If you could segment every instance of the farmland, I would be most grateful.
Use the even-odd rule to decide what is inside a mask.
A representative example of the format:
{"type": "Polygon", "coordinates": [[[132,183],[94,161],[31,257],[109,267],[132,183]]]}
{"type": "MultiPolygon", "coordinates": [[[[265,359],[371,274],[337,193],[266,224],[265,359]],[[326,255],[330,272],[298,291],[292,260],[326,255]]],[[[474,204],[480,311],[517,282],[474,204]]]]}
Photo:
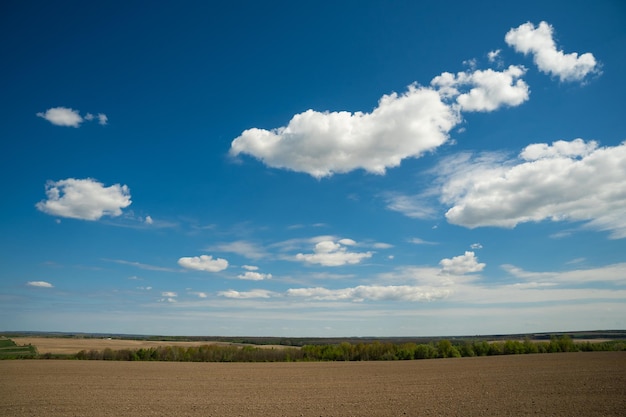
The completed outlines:
{"type": "Polygon", "coordinates": [[[241,415],[270,416],[543,416],[622,416],[626,406],[626,352],[577,352],[540,355],[524,355],[381,362],[217,363],[78,361],[38,360],[0,361],[0,415],[22,416],[43,415],[54,417],[70,415],[93,416],[237,416],[241,415]]]}
{"type": "Polygon", "coordinates": [[[17,344],[12,340],[4,338],[0,338],[0,359],[13,359],[30,358],[36,356],[36,348],[28,343],[21,343],[17,344]]]}
{"type": "MultiPolygon", "coordinates": [[[[333,340],[341,343],[324,343],[330,341],[308,340],[310,344],[300,345],[284,344],[283,340],[265,339],[279,344],[255,344],[245,343],[238,339],[234,341],[216,340],[186,340],[175,339],[155,340],[151,337],[138,338],[88,337],[14,337],[15,341],[21,345],[21,349],[30,349],[30,357],[45,359],[77,359],[100,360],[212,362],[269,362],[292,361],[343,361],[404,360],[542,353],[609,351],[626,351],[625,340],[596,338],[592,340],[574,339],[566,334],[550,336],[550,340],[532,340],[526,336],[523,340],[504,340],[457,338],[452,341],[440,338],[432,339],[427,343],[417,343],[403,339],[375,339],[368,341],[349,339],[333,340]]],[[[3,339],[8,343],[16,343],[11,340],[3,339]]]]}
{"type": "MultiPolygon", "coordinates": [[[[121,350],[124,349],[147,349],[162,346],[169,346],[186,347],[206,345],[227,346],[243,346],[243,344],[235,344],[227,342],[213,341],[162,341],[130,339],[94,338],[32,337],[13,337],[12,339],[18,346],[29,345],[35,346],[40,354],[50,353],[55,354],[74,354],[82,350],[97,350],[101,351],[105,349],[121,350]]],[[[264,348],[282,348],[282,346],[268,345],[263,345],[264,348]]]]}

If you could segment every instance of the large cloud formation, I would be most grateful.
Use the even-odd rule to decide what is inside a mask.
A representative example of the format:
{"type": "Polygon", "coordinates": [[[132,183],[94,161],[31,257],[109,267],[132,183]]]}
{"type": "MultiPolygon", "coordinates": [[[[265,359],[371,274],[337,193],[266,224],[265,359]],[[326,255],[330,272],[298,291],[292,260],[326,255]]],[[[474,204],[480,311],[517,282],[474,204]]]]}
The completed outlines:
{"type": "Polygon", "coordinates": [[[510,30],[505,37],[506,43],[517,51],[526,55],[532,54],[535,63],[542,72],[556,76],[562,81],[581,81],[589,74],[598,72],[598,64],[592,53],[586,53],[579,55],[575,52],[567,54],[557,48],[553,36],[553,27],[543,20],[537,27],[529,22],[510,30]]]}
{"type": "Polygon", "coordinates": [[[319,112],[311,110],[295,115],[287,126],[269,130],[254,128],[245,131],[231,143],[230,156],[248,154],[262,161],[268,166],[302,172],[318,178],[360,169],[377,174],[384,174],[388,168],[399,166],[404,159],[421,157],[424,153],[434,150],[448,141],[450,131],[461,122],[461,111],[493,111],[505,106],[517,106],[528,99],[529,91],[527,84],[521,78],[525,71],[522,67],[512,66],[503,71],[481,70],[462,72],[457,74],[443,73],[432,80],[431,87],[409,86],[408,91],[401,95],[394,93],[382,97],[377,106],[371,113],[329,112],[319,112]]]}
{"type": "Polygon", "coordinates": [[[344,173],[361,168],[371,173],[384,174],[387,168],[398,166],[404,158],[417,157],[440,146],[448,140],[448,133],[460,120],[458,114],[448,105],[443,102],[439,94],[432,89],[411,85],[407,92],[401,95],[394,93],[382,97],[374,110],[370,113],[354,112],[320,112],[311,110],[295,115],[286,126],[271,130],[253,128],[245,131],[232,142],[230,152],[232,156],[248,154],[260,160],[269,166],[307,173],[316,178],[330,176],[335,173],[344,173]]]}
{"type": "Polygon", "coordinates": [[[443,162],[438,169],[442,179],[441,201],[451,207],[445,215],[450,223],[472,228],[484,226],[514,227],[520,223],[546,220],[559,221],[584,221],[590,229],[610,231],[610,238],[626,238],[626,217],[623,212],[626,205],[626,142],[614,147],[599,147],[596,142],[576,139],[572,141],[557,141],[551,144],[540,143],[527,146],[516,159],[506,159],[499,155],[474,155],[464,154],[443,162]]]}
{"type": "MultiPolygon", "coordinates": [[[[271,167],[306,173],[316,178],[326,177],[359,169],[376,174],[384,174],[388,168],[398,167],[405,158],[417,158],[449,141],[449,132],[462,121],[462,112],[490,112],[505,106],[518,106],[529,99],[530,89],[522,77],[527,70],[522,66],[512,65],[501,71],[490,69],[480,70],[474,69],[454,74],[446,71],[433,79],[427,88],[413,83],[404,94],[393,93],[382,97],[371,113],[342,111],[322,112],[310,110],[294,115],[287,125],[269,130],[257,128],[248,129],[232,141],[229,154],[234,157],[244,154],[250,155],[271,167]]],[[[552,26],[542,21],[537,28],[530,22],[512,29],[505,35],[505,42],[519,52],[532,55],[540,71],[557,76],[563,81],[582,81],[588,74],[600,72],[593,54],[564,53],[555,46],[552,26]]],[[[495,61],[500,51],[489,52],[490,63],[495,61]]]]}
{"type": "Polygon", "coordinates": [[[125,185],[116,184],[106,187],[100,182],[91,178],[83,179],[70,178],[54,182],[50,181],[46,185],[46,193],[47,199],[36,203],[36,208],[45,213],[55,216],[87,220],[97,220],[106,215],[114,217],[122,215],[122,209],[128,207],[132,202],[129,188],[125,185]]]}

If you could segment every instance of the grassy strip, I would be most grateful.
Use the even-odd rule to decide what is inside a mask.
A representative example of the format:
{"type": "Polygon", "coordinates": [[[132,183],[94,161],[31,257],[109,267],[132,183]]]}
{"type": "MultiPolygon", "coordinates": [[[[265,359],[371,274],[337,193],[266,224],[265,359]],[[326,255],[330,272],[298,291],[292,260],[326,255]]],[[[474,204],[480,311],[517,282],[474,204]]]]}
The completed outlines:
{"type": "Polygon", "coordinates": [[[20,359],[33,358],[37,357],[37,351],[35,347],[31,345],[23,346],[17,346],[15,342],[9,339],[0,339],[0,360],[7,359],[20,359]]]}

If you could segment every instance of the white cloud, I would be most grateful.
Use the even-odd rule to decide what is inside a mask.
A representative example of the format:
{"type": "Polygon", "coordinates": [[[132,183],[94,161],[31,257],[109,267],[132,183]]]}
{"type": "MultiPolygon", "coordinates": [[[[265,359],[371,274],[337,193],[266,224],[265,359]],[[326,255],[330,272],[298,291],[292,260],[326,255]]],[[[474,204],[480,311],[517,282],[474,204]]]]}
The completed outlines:
{"type": "Polygon", "coordinates": [[[49,108],[46,112],[41,112],[37,113],[37,116],[43,118],[53,124],[60,126],[79,127],[83,120],[78,111],[74,110],[70,108],[62,107],[49,108]]]}
{"type": "Polygon", "coordinates": [[[409,196],[397,194],[389,194],[386,198],[387,208],[393,211],[396,211],[401,213],[408,217],[426,220],[436,217],[436,210],[430,205],[428,196],[424,195],[409,196]]]}
{"type": "Polygon", "coordinates": [[[357,243],[350,239],[342,239],[337,242],[330,240],[323,240],[318,242],[314,248],[314,253],[308,254],[298,253],[295,257],[296,260],[302,261],[313,264],[319,264],[325,266],[340,266],[348,264],[358,264],[364,259],[370,258],[373,252],[348,252],[346,245],[352,246],[357,243]]]}
{"type": "Polygon", "coordinates": [[[398,166],[404,158],[418,157],[437,148],[448,140],[448,132],[461,121],[456,111],[442,101],[438,93],[432,89],[411,85],[403,95],[393,93],[382,97],[377,106],[371,113],[329,112],[308,111],[295,115],[286,126],[271,130],[253,128],[245,131],[231,143],[230,156],[245,154],[253,156],[269,166],[307,173],[313,177],[320,178],[359,169],[378,174],[384,174],[387,168],[398,166]]]}
{"type": "Polygon", "coordinates": [[[238,279],[239,278],[243,280],[249,280],[258,281],[262,280],[271,279],[272,278],[272,274],[261,273],[253,271],[248,271],[243,274],[238,275],[238,279]]]}
{"type": "Polygon", "coordinates": [[[218,272],[224,270],[228,267],[228,261],[224,259],[220,258],[213,259],[213,257],[208,255],[202,255],[198,257],[182,257],[178,260],[178,264],[184,268],[202,271],[211,272],[218,272]]]}
{"type": "Polygon", "coordinates": [[[451,207],[445,215],[450,223],[472,228],[484,226],[513,227],[520,223],[545,220],[560,221],[586,221],[585,227],[596,230],[609,231],[612,239],[626,238],[626,217],[623,212],[626,205],[626,142],[614,147],[599,148],[595,142],[584,142],[581,138],[571,142],[557,141],[551,145],[535,144],[527,146],[516,160],[508,160],[499,155],[485,154],[476,158],[466,154],[457,156],[454,161],[444,161],[439,169],[443,183],[441,190],[441,201],[451,207]],[[454,171],[449,168],[449,163],[454,163],[454,171]]]}
{"type": "Polygon", "coordinates": [[[587,156],[595,151],[598,146],[597,142],[593,141],[586,142],[581,139],[576,139],[572,141],[565,141],[561,140],[553,142],[551,145],[544,143],[533,144],[529,145],[521,152],[520,157],[525,160],[529,161],[533,161],[546,158],[554,158],[565,157],[574,158],[587,156]]]}
{"type": "Polygon", "coordinates": [[[377,249],[381,249],[383,250],[390,249],[394,247],[394,245],[382,242],[376,242],[372,244],[373,247],[377,249]]]}
{"type": "Polygon", "coordinates": [[[267,251],[263,248],[255,243],[243,240],[239,240],[241,241],[236,241],[227,243],[223,243],[212,246],[206,249],[213,251],[234,253],[245,257],[251,259],[260,259],[268,256],[267,251]]]}
{"type": "Polygon", "coordinates": [[[328,289],[320,287],[310,288],[300,288],[287,290],[286,295],[292,297],[301,297],[313,300],[326,301],[354,301],[358,302],[367,300],[376,301],[409,301],[413,302],[420,301],[430,301],[447,297],[450,293],[449,290],[441,288],[426,288],[415,286],[402,285],[397,286],[361,285],[362,286],[340,289],[328,289]]]}
{"type": "Polygon", "coordinates": [[[28,281],[26,285],[34,287],[47,288],[53,288],[53,286],[51,283],[44,281],[28,281]]]}
{"type": "Polygon", "coordinates": [[[240,299],[263,298],[270,298],[274,293],[267,290],[258,289],[256,290],[246,291],[242,292],[234,290],[230,290],[224,291],[219,292],[218,295],[227,298],[240,299]]]}
{"type": "Polygon", "coordinates": [[[416,238],[412,238],[408,239],[408,242],[413,244],[422,245],[435,245],[438,243],[434,242],[427,241],[425,240],[420,238],[414,237],[416,238]]]}
{"type": "Polygon", "coordinates": [[[179,295],[175,292],[171,292],[167,291],[168,292],[162,292],[161,295],[163,297],[176,297],[179,295]]]}
{"type": "Polygon", "coordinates": [[[494,111],[503,106],[518,106],[529,99],[529,87],[521,78],[526,71],[523,67],[510,65],[505,71],[496,71],[492,69],[478,70],[471,72],[460,72],[455,75],[446,71],[432,80],[431,85],[437,89],[443,98],[454,98],[462,111],[494,111]],[[469,90],[463,93],[461,88],[469,85],[469,90]]]}
{"type": "Polygon", "coordinates": [[[204,292],[189,292],[189,294],[194,295],[195,295],[199,298],[206,298],[208,297],[206,293],[204,292]]]}
{"type": "Polygon", "coordinates": [[[144,221],[144,222],[149,225],[152,225],[154,222],[151,216],[147,215],[144,221]]]}
{"type": "Polygon", "coordinates": [[[490,51],[487,56],[488,56],[488,58],[489,62],[494,63],[499,58],[501,51],[499,48],[498,50],[490,51]]]}
{"type": "Polygon", "coordinates": [[[481,249],[483,248],[482,244],[478,243],[474,243],[470,245],[470,248],[475,250],[477,249],[481,249]]]}
{"type": "Polygon", "coordinates": [[[247,270],[250,271],[255,271],[259,269],[259,267],[257,266],[246,265],[242,265],[242,268],[247,270]]]}
{"type": "Polygon", "coordinates": [[[106,125],[108,121],[108,117],[104,114],[100,113],[96,116],[88,112],[83,119],[79,111],[70,108],[62,107],[55,107],[49,109],[44,112],[38,112],[36,116],[43,118],[53,124],[59,126],[65,126],[78,128],[83,121],[91,121],[97,118],[100,125],[106,125]]]}
{"type": "Polygon", "coordinates": [[[114,217],[122,214],[122,209],[132,204],[129,188],[125,185],[116,184],[106,187],[95,179],[79,179],[69,178],[55,182],[50,181],[46,185],[46,193],[47,199],[36,204],[37,209],[47,214],[63,217],[87,220],[97,220],[106,215],[114,217]]]}
{"type": "Polygon", "coordinates": [[[571,284],[575,285],[583,283],[599,282],[612,283],[622,285],[626,284],[626,263],[617,263],[595,268],[570,270],[571,271],[545,272],[529,272],[513,265],[505,264],[500,267],[515,277],[523,279],[532,283],[536,283],[553,285],[560,284],[571,284]]]}
{"type": "Polygon", "coordinates": [[[506,43],[517,51],[526,55],[532,54],[535,63],[542,72],[556,76],[562,81],[581,81],[589,74],[599,72],[598,64],[592,53],[586,53],[579,55],[575,52],[567,54],[557,48],[553,36],[553,27],[543,21],[536,27],[529,22],[510,30],[505,37],[506,43]]]}
{"type": "MultiPolygon", "coordinates": [[[[122,260],[104,259],[104,260],[124,265],[128,265],[136,267],[141,269],[148,270],[156,271],[173,272],[179,272],[179,270],[170,268],[152,265],[142,263],[133,261],[122,260]]],[[[136,278],[139,279],[141,278],[136,278]]]]}
{"type": "Polygon", "coordinates": [[[449,259],[445,258],[440,261],[441,268],[441,272],[445,274],[460,275],[482,271],[486,265],[486,264],[478,262],[474,252],[466,251],[463,255],[457,256],[449,259]]]}

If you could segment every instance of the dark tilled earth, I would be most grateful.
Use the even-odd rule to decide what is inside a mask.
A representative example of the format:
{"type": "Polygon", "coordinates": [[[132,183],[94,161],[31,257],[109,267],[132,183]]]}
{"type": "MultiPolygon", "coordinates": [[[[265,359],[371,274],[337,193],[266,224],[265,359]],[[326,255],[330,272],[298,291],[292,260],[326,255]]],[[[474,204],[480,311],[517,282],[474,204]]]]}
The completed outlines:
{"type": "Polygon", "coordinates": [[[199,363],[15,360],[0,361],[0,416],[253,416],[498,416],[626,416],[626,352],[593,352],[384,362],[248,363],[199,363]]]}

